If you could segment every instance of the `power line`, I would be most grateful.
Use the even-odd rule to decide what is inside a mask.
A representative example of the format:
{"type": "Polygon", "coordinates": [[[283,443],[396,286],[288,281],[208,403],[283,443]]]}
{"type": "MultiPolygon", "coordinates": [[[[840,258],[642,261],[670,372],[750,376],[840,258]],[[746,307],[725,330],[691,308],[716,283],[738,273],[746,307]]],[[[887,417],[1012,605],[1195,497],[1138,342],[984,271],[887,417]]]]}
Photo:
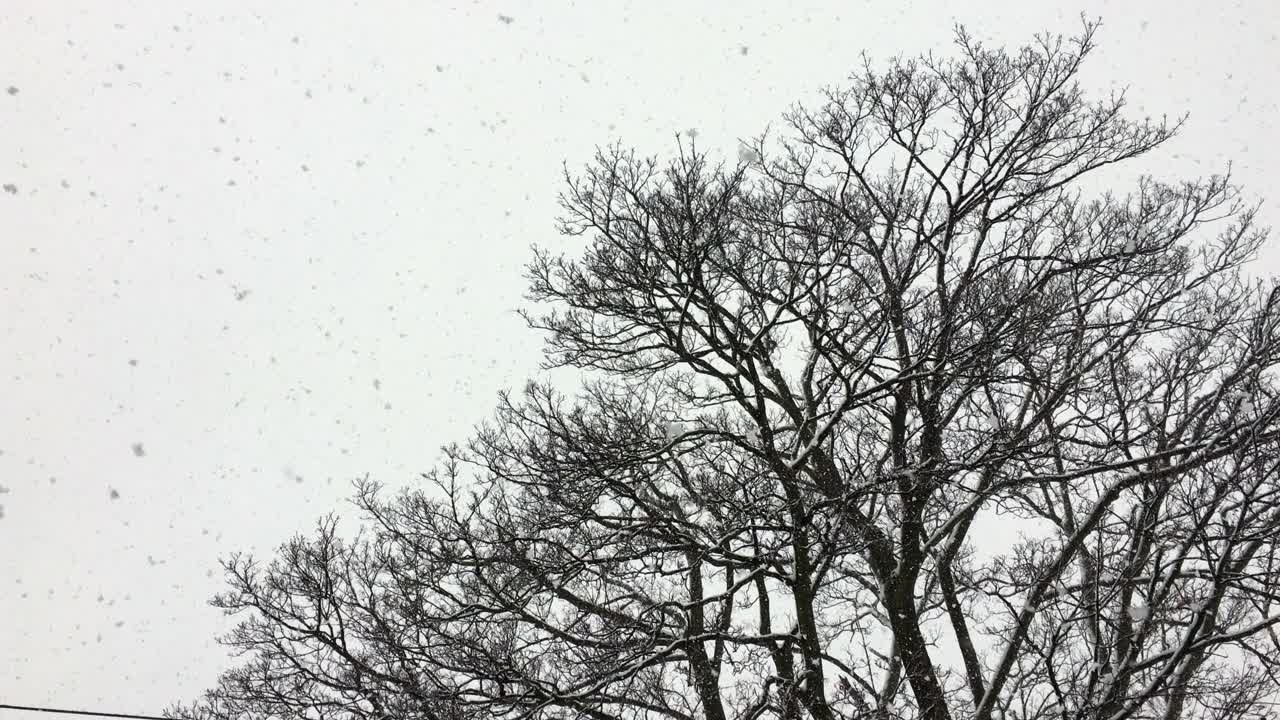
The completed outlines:
{"type": "Polygon", "coordinates": [[[0,704],[0,709],[8,709],[35,712],[41,712],[61,714],[106,717],[145,720],[171,720],[160,716],[101,712],[94,711],[59,709],[41,707],[0,704]]]}

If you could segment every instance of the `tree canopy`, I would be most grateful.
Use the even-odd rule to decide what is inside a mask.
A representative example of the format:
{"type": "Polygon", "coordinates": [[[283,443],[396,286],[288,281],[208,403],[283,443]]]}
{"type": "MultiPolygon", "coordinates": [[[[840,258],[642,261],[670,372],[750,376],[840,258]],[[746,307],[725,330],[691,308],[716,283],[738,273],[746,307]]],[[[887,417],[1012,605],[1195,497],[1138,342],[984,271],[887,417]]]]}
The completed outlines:
{"type": "Polygon", "coordinates": [[[1123,194],[1087,192],[1089,177],[1161,147],[1181,122],[1127,119],[1124,94],[1091,100],[1075,80],[1094,45],[1096,22],[1070,37],[1045,35],[1015,51],[985,47],[959,28],[952,57],[896,58],[882,71],[868,64],[814,108],[794,107],[779,134],[757,137],[730,162],[682,141],[666,164],[611,145],[580,173],[567,172],[559,231],[583,242],[572,257],[537,249],[528,267],[530,327],[546,335],[546,367],[585,370],[581,389],[570,395],[544,379],[500,398],[495,414],[412,489],[396,493],[359,481],[360,532],[344,536],[332,516],[265,563],[239,554],[226,562],[230,586],[214,603],[242,620],[224,642],[246,654],[202,700],[170,711],[186,718],[559,718],[708,720],[1269,717],[1280,643],[1280,484],[1275,369],[1280,356],[1280,285],[1243,274],[1267,235],[1227,175],[1171,183],[1144,176],[1123,194]]]}

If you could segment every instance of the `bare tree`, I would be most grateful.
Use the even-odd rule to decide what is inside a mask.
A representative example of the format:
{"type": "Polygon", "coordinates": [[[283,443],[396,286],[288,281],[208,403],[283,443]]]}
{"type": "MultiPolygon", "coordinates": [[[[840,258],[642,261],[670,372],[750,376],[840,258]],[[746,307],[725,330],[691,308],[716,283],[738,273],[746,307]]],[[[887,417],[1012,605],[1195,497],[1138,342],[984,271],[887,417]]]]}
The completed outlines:
{"type": "Polygon", "coordinates": [[[575,259],[537,252],[528,269],[532,302],[550,306],[525,318],[548,336],[547,367],[585,370],[577,398],[536,382],[501,403],[465,446],[450,446],[426,488],[389,496],[372,482],[358,484],[365,530],[344,541],[328,519],[314,538],[294,540],[266,567],[239,556],[227,562],[232,587],[215,605],[246,618],[226,641],[251,657],[199,703],[171,711],[187,718],[646,718],[705,719],[1267,718],[1276,687],[1280,510],[1276,368],[1280,352],[1280,285],[1247,280],[1242,271],[1266,237],[1226,176],[1169,184],[1145,176],[1128,195],[1085,195],[1086,175],[1160,147],[1181,123],[1125,120],[1123,95],[1089,102],[1073,80],[1094,44],[1095,22],[1075,37],[1044,37],[1014,53],[985,48],[959,28],[955,58],[895,60],[884,73],[867,66],[814,110],[791,110],[782,137],[756,139],[731,166],[684,144],[666,167],[613,146],[578,178],[567,172],[562,232],[588,240],[575,259]]]}

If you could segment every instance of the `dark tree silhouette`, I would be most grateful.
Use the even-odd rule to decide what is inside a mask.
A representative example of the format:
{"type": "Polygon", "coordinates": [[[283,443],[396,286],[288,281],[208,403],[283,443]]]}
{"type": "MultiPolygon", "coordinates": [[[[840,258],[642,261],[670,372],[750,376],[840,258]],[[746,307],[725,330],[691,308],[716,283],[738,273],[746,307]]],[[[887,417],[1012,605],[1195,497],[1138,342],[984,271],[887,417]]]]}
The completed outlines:
{"type": "Polygon", "coordinates": [[[214,604],[244,620],[225,641],[248,654],[202,701],[170,712],[188,718],[648,718],[705,719],[1269,718],[1280,649],[1280,472],[1275,371],[1280,354],[1280,286],[1242,274],[1266,237],[1226,176],[1169,184],[1144,176],[1127,196],[1085,195],[1086,176],[1161,146],[1181,123],[1125,120],[1123,95],[1092,103],[1072,81],[1093,46],[1096,22],[1074,37],[1044,37],[1014,53],[984,48],[960,28],[954,59],[895,60],[885,73],[866,67],[815,110],[793,109],[782,137],[756,139],[731,166],[682,143],[667,167],[613,146],[566,186],[562,232],[588,241],[574,259],[538,251],[528,268],[531,326],[547,334],[547,367],[583,369],[580,394],[567,398],[547,380],[508,397],[467,444],[450,446],[425,487],[392,495],[366,480],[357,487],[364,529],[345,540],[331,518],[264,566],[244,556],[227,561],[231,587],[214,604]]]}

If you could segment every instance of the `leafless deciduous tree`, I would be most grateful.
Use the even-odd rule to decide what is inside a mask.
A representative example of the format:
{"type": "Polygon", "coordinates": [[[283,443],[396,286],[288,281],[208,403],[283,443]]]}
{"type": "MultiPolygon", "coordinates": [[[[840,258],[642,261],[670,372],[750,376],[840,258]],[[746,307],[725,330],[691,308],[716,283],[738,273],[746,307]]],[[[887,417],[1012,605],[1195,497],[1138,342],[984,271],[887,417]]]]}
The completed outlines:
{"type": "Polygon", "coordinates": [[[884,73],[867,66],[815,109],[793,109],[780,137],[761,136],[729,164],[683,144],[667,166],[613,146],[566,186],[562,232],[585,240],[573,258],[538,251],[528,268],[532,327],[546,332],[548,366],[586,369],[580,395],[566,396],[545,381],[503,399],[467,444],[451,446],[423,489],[394,494],[362,481],[356,498],[366,520],[359,536],[343,538],[330,519],[265,565],[239,556],[227,562],[232,587],[215,604],[244,620],[226,640],[248,658],[200,702],[170,712],[189,718],[622,718],[727,719],[1250,718],[1270,715],[1280,649],[1280,469],[1275,368],[1280,357],[1280,287],[1243,274],[1266,236],[1227,176],[1168,184],[1145,176],[1124,196],[1084,191],[1087,175],[1158,148],[1180,123],[1126,120],[1122,95],[1091,102],[1072,80],[1093,46],[1095,22],[1073,37],[1044,36],[1016,52],[984,48],[960,28],[954,57],[894,61],[884,73]]]}

